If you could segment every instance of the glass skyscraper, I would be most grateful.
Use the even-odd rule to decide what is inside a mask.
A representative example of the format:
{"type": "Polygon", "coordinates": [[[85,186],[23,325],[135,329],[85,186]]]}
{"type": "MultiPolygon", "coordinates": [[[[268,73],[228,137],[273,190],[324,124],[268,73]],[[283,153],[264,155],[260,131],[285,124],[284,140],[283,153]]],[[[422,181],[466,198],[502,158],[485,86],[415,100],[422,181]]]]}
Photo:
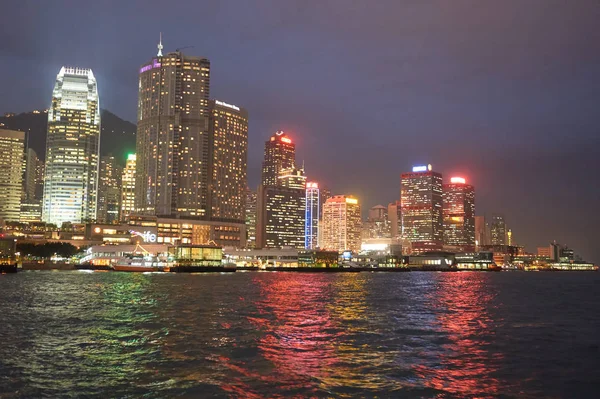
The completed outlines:
{"type": "Polygon", "coordinates": [[[64,222],[79,223],[96,218],[100,131],[100,107],[96,79],[90,69],[71,67],[62,67],[57,77],[48,114],[48,124],[42,218],[44,222],[53,223],[59,226],[64,222]]]}

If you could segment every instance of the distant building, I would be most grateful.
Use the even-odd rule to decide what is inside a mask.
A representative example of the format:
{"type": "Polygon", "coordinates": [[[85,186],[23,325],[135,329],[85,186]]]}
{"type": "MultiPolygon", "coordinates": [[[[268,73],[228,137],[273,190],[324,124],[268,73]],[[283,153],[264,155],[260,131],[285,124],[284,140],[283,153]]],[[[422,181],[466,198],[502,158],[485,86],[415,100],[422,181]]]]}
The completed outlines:
{"type": "Polygon", "coordinates": [[[210,138],[209,143],[210,163],[209,167],[210,175],[210,187],[208,192],[210,208],[210,219],[214,220],[233,221],[240,223],[245,223],[245,208],[247,181],[248,118],[248,112],[243,108],[217,100],[211,100],[209,104],[209,122],[210,138]]]}
{"type": "Polygon", "coordinates": [[[23,190],[23,171],[25,144],[25,133],[20,131],[0,129],[0,221],[20,221],[21,201],[23,190]]]}
{"type": "Polygon", "coordinates": [[[491,245],[507,245],[507,235],[506,224],[503,216],[499,215],[492,215],[492,221],[490,227],[490,239],[491,245]]]}
{"type": "Polygon", "coordinates": [[[431,165],[426,166],[415,166],[411,173],[404,173],[401,177],[401,202],[402,236],[411,243],[412,251],[416,253],[441,250],[443,243],[443,217],[442,210],[443,206],[442,193],[442,175],[431,170],[431,165]]]}
{"type": "Polygon", "coordinates": [[[277,186],[281,170],[286,169],[295,168],[295,145],[289,137],[282,131],[278,131],[265,142],[264,158],[262,166],[262,185],[267,186],[277,186]]]}
{"type": "Polygon", "coordinates": [[[388,215],[390,226],[390,234],[392,238],[398,238],[400,235],[402,230],[401,225],[401,201],[396,201],[393,203],[388,204],[388,215]]]}
{"type": "Polygon", "coordinates": [[[391,238],[391,225],[388,216],[388,208],[381,205],[377,205],[369,209],[367,220],[363,224],[363,232],[362,237],[364,239],[391,238]]]}
{"type": "Polygon", "coordinates": [[[443,209],[444,231],[444,244],[448,246],[459,247],[464,251],[471,251],[475,249],[475,194],[473,186],[466,183],[465,178],[456,177],[452,177],[450,183],[443,185],[443,209]]]}
{"type": "Polygon", "coordinates": [[[100,132],[100,114],[99,99],[96,79],[90,69],[62,67],[56,79],[52,97],[52,103],[48,113],[48,128],[46,146],[46,157],[42,217],[43,221],[60,226],[64,222],[79,223],[96,219],[100,132]]]}
{"type": "Polygon", "coordinates": [[[129,154],[127,158],[126,163],[121,176],[121,220],[126,220],[130,214],[135,213],[135,196],[136,192],[135,188],[136,178],[136,154],[129,154]]]}
{"type": "Polygon", "coordinates": [[[23,201],[33,201],[40,198],[36,198],[36,185],[37,169],[40,162],[35,151],[31,148],[27,148],[25,152],[24,172],[23,183],[23,201]]]}
{"type": "Polygon", "coordinates": [[[327,188],[320,186],[319,190],[320,198],[319,221],[320,220],[322,220],[323,210],[324,205],[327,199],[331,198],[332,196],[331,192],[332,191],[327,188]]]}
{"type": "Polygon", "coordinates": [[[306,199],[304,189],[279,186],[261,186],[259,187],[258,200],[256,243],[256,248],[279,248],[283,247],[304,248],[305,244],[305,221],[306,199]]]}
{"type": "Polygon", "coordinates": [[[247,238],[246,236],[246,248],[256,248],[256,234],[257,212],[257,192],[247,189],[246,194],[246,200],[245,205],[246,209],[245,214],[246,219],[245,221],[247,238]]]}
{"type": "Polygon", "coordinates": [[[120,220],[121,202],[121,183],[122,171],[113,155],[101,156],[99,174],[98,197],[97,222],[102,223],[116,223],[120,220]]]}
{"type": "Polygon", "coordinates": [[[326,201],[323,210],[323,218],[321,226],[322,232],[322,249],[336,251],[359,251],[361,247],[361,212],[360,205],[357,199],[351,196],[338,195],[330,198],[326,201]]]}
{"type": "Polygon", "coordinates": [[[319,225],[320,199],[318,182],[306,182],[306,198],[305,221],[305,249],[314,249],[318,247],[319,225]]]}
{"type": "Polygon", "coordinates": [[[475,216],[475,237],[476,245],[480,246],[485,245],[491,245],[490,232],[489,225],[486,221],[485,216],[475,216]]]}

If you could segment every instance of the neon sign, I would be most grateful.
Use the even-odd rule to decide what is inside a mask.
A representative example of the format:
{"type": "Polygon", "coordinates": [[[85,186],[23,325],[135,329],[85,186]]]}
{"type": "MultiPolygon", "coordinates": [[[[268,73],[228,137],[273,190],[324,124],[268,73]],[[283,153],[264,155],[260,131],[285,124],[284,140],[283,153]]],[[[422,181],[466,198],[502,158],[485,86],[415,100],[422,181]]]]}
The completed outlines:
{"type": "Polygon", "coordinates": [[[223,102],[216,100],[215,99],[215,103],[218,105],[226,107],[233,109],[237,111],[240,111],[240,108],[234,105],[223,102]]]}
{"type": "Polygon", "coordinates": [[[140,69],[140,73],[142,73],[155,68],[159,68],[161,67],[161,63],[156,59],[154,59],[152,64],[147,65],[145,66],[140,69]]]}
{"type": "Polygon", "coordinates": [[[465,184],[466,183],[466,179],[461,177],[452,177],[451,179],[451,183],[465,184]]]}
{"type": "Polygon", "coordinates": [[[414,166],[412,169],[413,172],[423,172],[427,171],[427,166],[423,165],[421,166],[414,166]]]}
{"type": "Polygon", "coordinates": [[[157,241],[157,235],[153,233],[150,231],[139,232],[131,230],[130,233],[137,236],[141,237],[144,242],[148,242],[153,243],[157,241]]]}

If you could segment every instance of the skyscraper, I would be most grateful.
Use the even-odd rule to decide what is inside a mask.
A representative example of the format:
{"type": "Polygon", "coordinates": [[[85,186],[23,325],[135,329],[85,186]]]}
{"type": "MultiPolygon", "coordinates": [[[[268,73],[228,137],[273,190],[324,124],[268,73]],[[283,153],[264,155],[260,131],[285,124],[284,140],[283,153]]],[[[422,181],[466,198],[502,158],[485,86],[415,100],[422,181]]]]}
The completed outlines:
{"type": "Polygon", "coordinates": [[[23,185],[23,200],[28,202],[36,199],[36,173],[39,161],[36,152],[31,148],[27,148],[25,152],[24,172],[23,185]]]}
{"type": "Polygon", "coordinates": [[[256,248],[256,236],[257,214],[257,192],[247,189],[246,196],[246,201],[245,205],[246,209],[245,215],[246,219],[246,248],[256,248]]]}
{"type": "Polygon", "coordinates": [[[80,223],[84,221],[96,219],[100,132],[100,107],[96,79],[90,69],[62,67],[56,79],[50,108],[48,112],[48,124],[42,217],[43,221],[60,225],[64,222],[80,223]]]}
{"type": "Polygon", "coordinates": [[[209,169],[211,174],[210,179],[209,199],[211,219],[245,223],[245,207],[247,180],[248,117],[248,113],[245,109],[217,100],[211,100],[209,109],[210,117],[209,121],[210,129],[209,151],[210,157],[209,169]]]}
{"type": "Polygon", "coordinates": [[[443,185],[443,209],[444,231],[444,244],[451,246],[460,247],[464,250],[473,250],[475,247],[475,195],[473,186],[466,183],[466,179],[459,177],[452,177],[450,183],[443,185]]]}
{"type": "Polygon", "coordinates": [[[305,249],[314,249],[318,246],[320,201],[319,194],[319,187],[317,182],[306,182],[306,193],[305,228],[305,249]]]}
{"type": "Polygon", "coordinates": [[[180,50],[163,56],[161,42],[158,55],[139,69],[138,114],[136,145],[136,212],[149,215],[154,215],[201,218],[207,216],[208,211],[209,163],[209,99],[210,61],[205,58],[184,55],[180,50]]]}
{"type": "Polygon", "coordinates": [[[20,221],[20,206],[23,190],[23,171],[25,140],[25,132],[0,129],[0,221],[20,221]]]}
{"type": "Polygon", "coordinates": [[[121,219],[126,220],[128,216],[135,212],[135,200],[136,164],[136,154],[129,154],[127,158],[125,167],[122,173],[121,180],[121,219]]]}
{"type": "Polygon", "coordinates": [[[506,226],[504,218],[502,215],[493,215],[491,225],[490,225],[491,245],[506,245],[506,226]]]}
{"type": "Polygon", "coordinates": [[[442,209],[443,205],[442,194],[442,175],[431,170],[431,165],[426,166],[414,166],[411,173],[404,173],[401,177],[401,202],[402,236],[411,243],[413,252],[417,253],[438,250],[442,250],[443,240],[443,222],[442,209]]]}
{"type": "Polygon", "coordinates": [[[326,250],[340,251],[356,251],[360,250],[361,242],[361,214],[360,205],[357,199],[351,196],[337,195],[326,200],[323,209],[323,218],[321,226],[322,234],[322,240],[321,247],[326,250]]]}
{"type": "Polygon", "coordinates": [[[400,201],[396,201],[388,204],[388,215],[390,226],[390,234],[392,238],[398,238],[401,234],[401,205],[400,201]]]}
{"type": "Polygon", "coordinates": [[[475,216],[475,238],[477,246],[487,245],[491,245],[489,226],[486,221],[485,216],[475,216]]]}
{"type": "Polygon", "coordinates": [[[295,168],[295,145],[289,137],[282,131],[278,131],[265,142],[264,160],[262,166],[262,186],[274,186],[278,185],[278,178],[282,169],[286,169],[295,168]]]}
{"type": "Polygon", "coordinates": [[[363,238],[391,238],[391,227],[388,215],[388,208],[381,205],[377,205],[369,209],[367,221],[363,225],[363,238]]]}
{"type": "Polygon", "coordinates": [[[111,155],[101,156],[100,164],[98,194],[98,199],[97,220],[101,223],[114,223],[120,221],[121,199],[121,182],[122,172],[116,161],[115,157],[111,155]]]}

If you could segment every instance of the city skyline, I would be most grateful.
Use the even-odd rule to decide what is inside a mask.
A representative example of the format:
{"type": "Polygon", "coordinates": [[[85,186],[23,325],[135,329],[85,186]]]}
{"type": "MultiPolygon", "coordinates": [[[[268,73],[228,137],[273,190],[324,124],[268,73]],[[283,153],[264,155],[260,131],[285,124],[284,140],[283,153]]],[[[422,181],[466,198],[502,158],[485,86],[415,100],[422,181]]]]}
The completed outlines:
{"type": "MultiPolygon", "coordinates": [[[[513,239],[531,249],[556,239],[576,247],[589,259],[598,259],[598,251],[590,238],[595,234],[587,227],[589,215],[597,219],[593,206],[598,200],[597,187],[585,183],[598,167],[596,155],[581,156],[580,147],[596,151],[595,127],[588,125],[593,112],[586,107],[562,115],[547,111],[558,105],[559,97],[570,98],[573,103],[593,103],[591,95],[599,80],[586,78],[592,69],[580,70],[576,78],[568,73],[560,86],[553,83],[557,75],[571,69],[553,55],[570,56],[570,62],[581,65],[583,54],[595,54],[588,48],[596,34],[583,2],[573,6],[572,13],[578,18],[578,30],[568,33],[560,23],[561,9],[555,3],[545,4],[547,21],[541,21],[526,13],[513,23],[514,33],[499,30],[513,15],[509,5],[488,5],[492,10],[471,9],[469,2],[457,2],[447,16],[435,14],[443,22],[430,37],[439,40],[447,30],[449,49],[457,52],[454,64],[429,86],[424,80],[437,75],[431,69],[435,63],[421,57],[429,55],[441,65],[450,57],[429,41],[418,48],[417,59],[410,58],[400,72],[400,79],[408,78],[408,93],[391,80],[388,85],[403,96],[399,99],[401,119],[395,119],[391,130],[388,115],[397,115],[396,108],[384,105],[391,100],[386,89],[380,97],[371,90],[363,90],[367,102],[371,101],[379,118],[369,117],[363,122],[352,117],[353,103],[348,101],[349,91],[332,89],[349,80],[357,72],[351,68],[331,76],[330,83],[310,85],[286,97],[287,90],[274,90],[273,85],[281,86],[283,75],[277,73],[294,60],[291,56],[277,57],[283,50],[275,45],[273,57],[277,65],[257,74],[257,68],[267,64],[248,58],[249,69],[241,68],[238,61],[249,54],[241,52],[238,58],[220,52],[219,45],[231,43],[231,31],[216,38],[193,43],[193,54],[206,56],[223,71],[213,96],[248,106],[252,119],[249,135],[249,186],[255,188],[257,184],[261,142],[273,131],[282,129],[290,133],[299,146],[298,158],[306,160],[308,176],[338,193],[354,193],[366,209],[372,205],[397,200],[398,175],[418,163],[431,163],[446,176],[462,175],[477,188],[477,214],[502,213],[515,234],[513,239]],[[462,15],[466,25],[485,20],[492,31],[486,34],[513,57],[490,65],[481,57],[469,60],[458,44],[452,16],[462,15]],[[555,63],[545,61],[547,68],[510,46],[520,33],[536,44],[527,46],[535,52],[548,51],[555,63]],[[538,76],[532,81],[517,74],[515,83],[524,81],[524,96],[518,95],[517,84],[506,87],[506,76],[512,76],[514,61],[522,60],[524,76],[538,76]],[[531,23],[544,33],[557,26],[566,39],[562,41],[545,39],[543,34],[525,30],[531,23]],[[577,191],[575,196],[554,192],[553,185],[568,178],[577,191]],[[474,88],[479,75],[468,75],[479,66],[486,66],[485,83],[480,91],[474,88]],[[235,75],[250,83],[255,101],[249,101],[251,95],[236,87],[235,75]],[[346,161],[331,162],[328,153],[334,145],[340,146],[338,153],[346,153],[346,161]],[[392,147],[403,148],[404,154],[392,163],[383,159],[390,156],[392,147]],[[305,94],[314,92],[324,96],[307,106],[305,94]],[[424,98],[432,99],[434,82],[442,95],[427,106],[424,98]],[[426,111],[439,121],[438,127],[420,116],[426,111]],[[506,122],[508,115],[516,115],[516,127],[506,122]],[[517,101],[520,111],[506,108],[513,101],[517,101]],[[455,97],[444,96],[459,87],[455,97]],[[418,73],[419,65],[431,68],[418,73]],[[456,122],[461,118],[472,124],[456,122]],[[576,41],[581,46],[568,46],[576,41]],[[453,145],[447,152],[444,145],[453,145]]],[[[63,63],[90,67],[98,74],[104,107],[132,121],[131,92],[136,93],[129,77],[156,49],[155,31],[133,35],[130,47],[125,39],[109,45],[111,35],[94,38],[94,49],[109,47],[119,64],[88,55],[76,45],[70,50],[74,56],[52,44],[40,52],[39,77],[27,73],[28,98],[0,102],[0,112],[23,111],[47,107],[47,69],[54,72],[63,63]],[[122,58],[123,51],[134,53],[122,58]]],[[[176,28],[160,27],[164,34],[165,51],[188,44],[190,39],[176,28]]],[[[347,47],[330,54],[311,51],[329,72],[347,47]]],[[[273,22],[279,14],[294,19],[292,7],[281,6],[262,18],[273,22]]],[[[324,35],[324,46],[340,39],[317,20],[317,32],[324,35]]],[[[8,47],[5,57],[33,57],[25,50],[30,46],[8,47]]],[[[25,83],[15,71],[4,70],[3,84],[10,89],[13,81],[25,83]]],[[[340,11],[351,19],[360,13],[360,5],[340,11]]],[[[393,65],[397,56],[410,56],[409,47],[391,53],[393,65]]],[[[375,29],[369,34],[380,37],[383,29],[392,29],[385,17],[382,29],[375,29]]],[[[423,32],[399,36],[405,45],[423,32]]],[[[423,16],[422,6],[412,6],[416,21],[423,16]]],[[[225,16],[221,10],[211,10],[217,23],[225,16]]],[[[383,65],[383,72],[371,77],[377,82],[390,71],[383,65]]],[[[298,45],[286,31],[282,41],[298,45]]],[[[309,79],[319,77],[311,66],[307,71],[309,79]]],[[[479,41],[469,42],[489,55],[479,41]]],[[[323,19],[332,14],[330,9],[325,9],[323,19]]],[[[213,21],[205,29],[215,31],[213,21]]],[[[399,10],[398,16],[401,20],[407,16],[399,10]]],[[[291,81],[284,89],[296,88],[291,81]]],[[[109,51],[95,51],[105,57],[109,51]]]]}

